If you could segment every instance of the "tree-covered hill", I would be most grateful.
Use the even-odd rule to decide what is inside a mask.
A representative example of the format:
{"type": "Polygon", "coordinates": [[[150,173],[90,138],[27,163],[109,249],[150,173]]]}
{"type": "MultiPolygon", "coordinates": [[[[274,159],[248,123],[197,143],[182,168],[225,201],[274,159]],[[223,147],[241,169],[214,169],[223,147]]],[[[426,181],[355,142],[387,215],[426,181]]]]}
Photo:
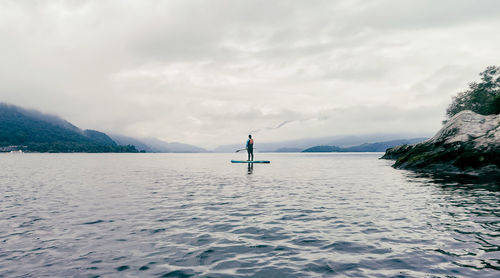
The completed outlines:
{"type": "Polygon", "coordinates": [[[343,152],[343,149],[337,146],[330,146],[324,145],[322,146],[314,146],[306,149],[301,152],[343,152]]]}
{"type": "Polygon", "coordinates": [[[371,143],[367,143],[355,146],[349,147],[327,146],[316,146],[303,150],[303,152],[383,152],[390,148],[403,144],[412,144],[424,141],[427,138],[415,138],[411,139],[404,139],[387,141],[381,142],[371,143]]]}
{"type": "Polygon", "coordinates": [[[34,152],[138,152],[134,146],[119,146],[108,136],[104,133],[93,130],[81,130],[70,123],[55,116],[42,114],[36,111],[24,109],[16,106],[0,103],[0,147],[11,146],[25,146],[21,149],[34,152]]]}

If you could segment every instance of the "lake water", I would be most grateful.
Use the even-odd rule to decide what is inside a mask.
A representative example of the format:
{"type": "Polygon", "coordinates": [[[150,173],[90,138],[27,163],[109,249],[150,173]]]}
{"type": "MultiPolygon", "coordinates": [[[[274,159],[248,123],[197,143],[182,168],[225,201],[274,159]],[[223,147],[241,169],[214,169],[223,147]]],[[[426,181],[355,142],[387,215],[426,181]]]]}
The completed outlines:
{"type": "Polygon", "coordinates": [[[272,164],[255,164],[252,169],[245,164],[231,164],[229,159],[245,159],[244,154],[0,154],[0,277],[92,277],[96,276],[125,277],[324,277],[330,276],[375,277],[399,276],[412,277],[430,276],[447,277],[500,277],[500,193],[499,184],[475,185],[447,183],[389,167],[393,161],[379,160],[380,154],[299,154],[256,154],[256,159],[270,159],[272,164]]]}

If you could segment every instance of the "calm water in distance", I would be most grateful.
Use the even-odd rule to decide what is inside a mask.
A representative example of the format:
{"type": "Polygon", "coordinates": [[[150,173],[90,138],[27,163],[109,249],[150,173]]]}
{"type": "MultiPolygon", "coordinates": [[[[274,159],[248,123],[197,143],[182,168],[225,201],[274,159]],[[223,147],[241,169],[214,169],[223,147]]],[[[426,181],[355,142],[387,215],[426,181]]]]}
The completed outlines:
{"type": "Polygon", "coordinates": [[[0,154],[0,277],[223,277],[326,277],[331,276],[374,277],[400,276],[405,277],[500,277],[500,192],[498,184],[472,185],[439,182],[431,178],[391,168],[392,161],[379,160],[380,154],[298,154],[256,154],[256,159],[270,159],[271,165],[257,164],[251,169],[245,164],[230,164],[230,159],[245,159],[245,154],[0,154]]]}

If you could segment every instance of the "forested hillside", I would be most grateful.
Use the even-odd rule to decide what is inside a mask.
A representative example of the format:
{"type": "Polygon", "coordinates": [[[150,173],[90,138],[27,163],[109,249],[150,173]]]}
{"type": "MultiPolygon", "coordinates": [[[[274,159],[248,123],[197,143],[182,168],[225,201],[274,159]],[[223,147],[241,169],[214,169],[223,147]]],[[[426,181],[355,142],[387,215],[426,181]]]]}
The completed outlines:
{"type": "Polygon", "coordinates": [[[45,115],[36,111],[28,110],[16,106],[0,103],[0,147],[10,146],[14,145],[25,151],[38,152],[138,152],[134,146],[122,146],[118,145],[108,136],[104,133],[93,130],[81,130],[70,123],[55,116],[49,115],[45,115]]]}

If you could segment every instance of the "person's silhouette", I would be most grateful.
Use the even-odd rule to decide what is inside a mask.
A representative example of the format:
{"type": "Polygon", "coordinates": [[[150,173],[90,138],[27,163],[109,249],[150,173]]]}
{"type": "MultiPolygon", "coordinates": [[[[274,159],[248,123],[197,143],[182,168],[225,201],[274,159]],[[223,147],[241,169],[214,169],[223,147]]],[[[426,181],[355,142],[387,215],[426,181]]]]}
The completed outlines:
{"type": "Polygon", "coordinates": [[[252,139],[252,135],[248,135],[248,139],[249,138],[246,143],[246,148],[248,155],[248,161],[253,161],[254,156],[253,155],[253,150],[254,140],[252,139]]]}

